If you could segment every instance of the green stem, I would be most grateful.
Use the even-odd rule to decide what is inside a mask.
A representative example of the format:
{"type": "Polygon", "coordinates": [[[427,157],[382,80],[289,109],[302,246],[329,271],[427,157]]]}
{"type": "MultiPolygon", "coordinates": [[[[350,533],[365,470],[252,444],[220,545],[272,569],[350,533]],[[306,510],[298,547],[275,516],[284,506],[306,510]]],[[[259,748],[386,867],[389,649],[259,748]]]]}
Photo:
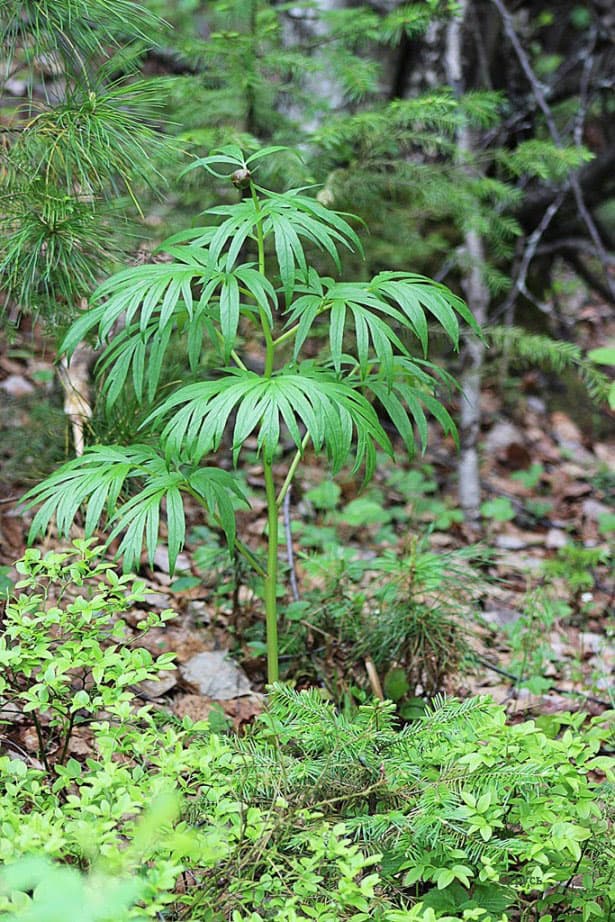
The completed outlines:
{"type": "Polygon", "coordinates": [[[285,497],[290,487],[299,464],[303,456],[310,438],[309,433],[305,433],[300,447],[297,451],[291,463],[284,481],[276,500],[276,504],[278,509],[282,506],[285,497]]]}
{"type": "Polygon", "coordinates": [[[277,346],[287,341],[295,336],[300,326],[297,324],[278,337],[274,341],[274,346],[277,346]]]}
{"type": "MultiPolygon", "coordinates": [[[[299,328],[300,324],[297,324],[292,327],[283,333],[273,341],[274,346],[277,346],[287,341],[295,336],[299,328]]],[[[329,302],[325,302],[317,311],[316,316],[319,316],[329,309],[331,305],[329,302]]]]}
{"type": "Polygon", "coordinates": [[[259,315],[266,345],[266,354],[265,361],[264,376],[268,378],[272,376],[274,366],[275,348],[270,326],[264,310],[259,305],[259,315]]]}
{"type": "Polygon", "coordinates": [[[251,196],[254,204],[257,216],[256,225],[256,231],[258,254],[258,270],[260,274],[264,275],[265,269],[264,237],[263,235],[262,220],[260,217],[261,208],[259,199],[254,184],[250,183],[251,196]]]}
{"type": "MultiPolygon", "coordinates": [[[[264,376],[268,378],[272,375],[274,366],[275,346],[271,328],[266,313],[259,304],[258,308],[260,321],[266,345],[266,351],[264,376]]],[[[255,207],[256,216],[256,234],[258,254],[258,270],[261,275],[265,276],[265,262],[264,239],[262,223],[260,202],[254,184],[250,183],[251,196],[255,207]]]]}
{"type": "Polygon", "coordinates": [[[277,600],[276,592],[277,588],[278,553],[278,507],[271,461],[265,460],[263,464],[264,470],[268,516],[268,551],[267,574],[265,580],[266,638],[267,654],[267,672],[269,685],[276,682],[279,676],[278,659],[277,600]]]}
{"type": "MultiPolygon", "coordinates": [[[[278,538],[278,508],[271,460],[264,459],[263,463],[268,515],[268,552],[266,573],[264,583],[266,626],[267,670],[268,683],[273,684],[279,679],[278,650],[277,607],[278,538]]],[[[274,369],[275,344],[270,323],[265,310],[259,304],[258,311],[266,347],[264,377],[271,378],[274,369]]],[[[261,275],[265,276],[265,256],[263,226],[260,203],[255,186],[251,182],[250,189],[256,216],[256,235],[258,254],[258,270],[261,275]]]]}
{"type": "MultiPolygon", "coordinates": [[[[238,354],[235,349],[230,351],[230,356],[238,367],[244,371],[248,371],[247,367],[238,354]]],[[[219,341],[223,344],[224,342],[224,338],[222,334],[219,330],[215,330],[218,336],[219,341]]]]}
{"type": "Polygon", "coordinates": [[[264,568],[259,562],[257,557],[245,543],[236,537],[234,543],[234,545],[239,554],[248,562],[256,573],[264,579],[266,576],[266,572],[264,568]]]}

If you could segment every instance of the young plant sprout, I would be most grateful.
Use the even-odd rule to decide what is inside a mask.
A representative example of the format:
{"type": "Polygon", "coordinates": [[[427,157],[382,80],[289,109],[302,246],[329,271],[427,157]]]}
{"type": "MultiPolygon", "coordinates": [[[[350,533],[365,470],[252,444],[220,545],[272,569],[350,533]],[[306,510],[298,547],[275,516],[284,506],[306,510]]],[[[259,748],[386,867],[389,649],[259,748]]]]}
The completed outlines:
{"type": "Polygon", "coordinates": [[[232,550],[244,556],[264,580],[268,673],[270,684],[278,679],[277,598],[279,511],[307,448],[325,455],[334,475],[348,462],[369,481],[374,471],[377,449],[393,455],[393,445],[380,419],[386,415],[411,454],[414,450],[415,426],[423,448],[427,438],[427,412],[435,417],[446,432],[456,434],[453,420],[434,394],[440,379],[453,380],[428,361],[428,319],[436,321],[457,349],[462,319],[477,333],[477,325],[465,304],[444,286],[412,272],[381,272],[370,281],[350,283],[319,274],[307,253],[328,256],[340,274],[340,250],[361,251],[361,242],[347,219],[296,188],[281,194],[261,187],[256,180],[260,160],[284,149],[271,146],[246,157],[237,146],[227,146],[191,165],[228,180],[243,191],[240,201],[208,209],[211,224],[176,234],[160,247],[173,261],[125,269],[104,282],[94,294],[93,306],[71,326],[61,349],[67,355],[94,329],[104,347],[98,366],[107,407],[113,406],[126,386],[151,410],[143,427],[143,444],[91,446],[28,493],[29,503],[42,503],[32,523],[30,540],[42,534],[54,517],[60,534],[66,534],[83,507],[86,538],[106,522],[110,541],[120,537],[118,552],[127,571],[137,567],[144,546],[151,563],[160,537],[160,517],[164,511],[171,572],[185,540],[184,496],[189,495],[223,531],[232,550]],[[235,509],[248,502],[232,473],[206,462],[228,449],[236,466],[248,439],[254,434],[262,461],[268,514],[268,555],[264,564],[236,533],[235,509]],[[188,362],[195,380],[159,397],[161,371],[167,354],[185,342],[188,362]],[[287,436],[296,447],[281,484],[275,482],[274,463],[287,436]],[[242,351],[243,335],[261,344],[262,371],[253,370],[242,351]],[[310,342],[323,327],[328,328],[328,349],[318,349],[310,342]]]}

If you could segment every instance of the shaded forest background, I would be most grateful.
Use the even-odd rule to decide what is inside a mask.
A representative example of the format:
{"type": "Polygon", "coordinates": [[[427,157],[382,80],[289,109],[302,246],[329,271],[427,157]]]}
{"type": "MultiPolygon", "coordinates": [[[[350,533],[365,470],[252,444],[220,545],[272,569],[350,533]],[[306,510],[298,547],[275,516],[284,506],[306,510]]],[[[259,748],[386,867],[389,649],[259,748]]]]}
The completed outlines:
{"type": "MultiPolygon", "coordinates": [[[[615,11],[611,2],[484,0],[397,2],[218,0],[0,0],[0,797],[0,917],[10,922],[161,920],[277,922],[589,922],[613,915],[612,635],[615,364],[615,11]],[[155,413],[186,419],[173,395],[187,383],[223,388],[226,377],[301,397],[283,415],[246,395],[240,439],[228,404],[218,442],[202,426],[200,455],[181,428],[146,428],[155,413]],[[283,328],[282,303],[310,284],[321,286],[301,343],[308,372],[288,357],[304,304],[283,328]],[[275,201],[310,232],[295,238],[292,222],[263,230],[261,206],[275,201]],[[368,486],[343,462],[353,435],[375,475],[368,486]],[[397,294],[412,272],[436,279],[455,294],[421,279],[421,307],[397,294]],[[339,244],[346,278],[335,313],[326,299],[339,244]],[[313,407],[327,407],[333,423],[343,398],[356,413],[346,428],[323,427],[313,407]],[[408,407],[390,398],[398,349],[408,407]],[[140,576],[120,575],[116,551],[140,576]],[[244,203],[257,216],[232,224],[244,203]],[[190,280],[174,286],[175,259],[190,280]],[[316,403],[319,381],[333,398],[316,403]],[[32,520],[38,546],[26,550],[32,520]]],[[[207,423],[211,403],[196,397],[192,408],[207,423]]]]}
{"type": "MultiPolygon", "coordinates": [[[[570,364],[570,355],[544,355],[545,343],[521,341],[516,327],[573,341],[577,311],[565,295],[580,281],[611,307],[614,221],[613,56],[614,15],[608,3],[506,4],[502,2],[395,4],[216,2],[145,3],[137,16],[129,4],[100,2],[93,4],[3,4],[2,21],[8,54],[2,99],[4,235],[0,251],[0,279],[5,317],[12,321],[31,312],[60,332],[102,276],[126,261],[146,261],[161,238],[193,221],[220,194],[195,173],[181,174],[191,159],[230,141],[253,151],[263,144],[285,145],[302,153],[278,158],[272,171],[263,163],[261,179],[276,186],[317,186],[319,199],[331,207],[359,214],[369,229],[365,260],[346,259],[347,276],[365,279],[381,269],[411,269],[442,280],[465,296],[483,327],[496,326],[489,343],[509,355],[501,369],[509,366],[515,353],[548,366],[570,364]]],[[[460,503],[469,520],[477,519],[480,496],[476,447],[480,423],[479,384],[486,351],[476,339],[468,339],[459,367],[465,398],[461,403],[460,503]]],[[[585,419],[595,416],[582,388],[574,388],[585,419]]],[[[585,368],[592,390],[607,386],[585,368]]]]}

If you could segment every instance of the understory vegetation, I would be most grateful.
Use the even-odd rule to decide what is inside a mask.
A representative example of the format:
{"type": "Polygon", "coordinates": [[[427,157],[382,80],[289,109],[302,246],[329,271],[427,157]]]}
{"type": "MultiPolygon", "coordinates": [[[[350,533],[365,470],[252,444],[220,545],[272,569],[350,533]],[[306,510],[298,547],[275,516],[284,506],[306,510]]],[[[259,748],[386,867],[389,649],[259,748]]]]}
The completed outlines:
{"type": "MultiPolygon", "coordinates": [[[[504,710],[485,697],[461,701],[436,699],[420,717],[400,727],[393,702],[375,700],[344,715],[316,689],[298,692],[283,684],[271,687],[267,710],[243,737],[214,732],[210,723],[173,719],[166,711],[138,703],[138,683],[171,666],[167,655],[157,659],[127,636],[123,615],[144,590],[97,561],[98,549],[81,542],[71,551],[45,555],[30,550],[20,565],[19,597],[7,607],[5,632],[1,642],[3,722],[14,708],[35,730],[39,745],[36,759],[3,755],[0,857],[6,863],[1,910],[6,919],[85,919],[304,920],[471,920],[608,918],[614,900],[609,822],[611,784],[592,780],[609,769],[609,760],[599,754],[609,732],[606,719],[563,714],[507,726],[504,710]],[[86,727],[93,741],[86,763],[70,754],[72,733],[86,727]]],[[[134,627],[141,633],[170,615],[145,616],[134,627]]]]}
{"type": "Polygon", "coordinates": [[[0,921],[29,922],[604,922],[615,919],[612,578],[615,481],[612,471],[614,249],[613,18],[605,3],[397,2],[226,0],[11,0],[1,3],[0,229],[0,921]]]}

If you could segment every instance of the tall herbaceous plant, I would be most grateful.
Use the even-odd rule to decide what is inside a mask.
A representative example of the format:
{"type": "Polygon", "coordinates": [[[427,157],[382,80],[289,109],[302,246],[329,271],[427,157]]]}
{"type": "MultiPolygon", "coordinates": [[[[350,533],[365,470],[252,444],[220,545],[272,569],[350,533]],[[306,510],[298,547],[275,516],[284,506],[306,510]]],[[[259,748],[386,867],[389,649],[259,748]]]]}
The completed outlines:
{"type": "Polygon", "coordinates": [[[92,307],[72,325],[61,348],[67,355],[94,330],[104,348],[97,366],[107,406],[111,408],[126,387],[151,410],[142,427],[142,444],[91,446],[82,457],[68,462],[27,495],[31,503],[42,503],[32,523],[31,540],[43,533],[54,516],[60,534],[66,534],[82,508],[87,536],[104,524],[128,570],[138,567],[144,546],[151,563],[160,537],[160,518],[164,512],[171,570],[185,539],[184,495],[201,505],[211,523],[221,527],[233,552],[243,555],[264,581],[269,682],[278,679],[277,607],[278,521],[280,508],[307,449],[326,456],[334,475],[349,463],[369,481],[374,471],[377,448],[392,456],[394,448],[382,422],[385,416],[412,454],[416,429],[423,448],[427,437],[427,414],[432,414],[447,432],[455,434],[453,419],[434,395],[444,373],[428,361],[429,323],[435,321],[457,349],[461,319],[476,331],[476,323],[464,303],[444,286],[412,272],[381,272],[368,282],[346,282],[320,274],[308,259],[307,251],[329,258],[339,274],[341,250],[361,251],[361,242],[346,216],[327,209],[306,190],[293,189],[281,194],[261,187],[257,181],[259,162],[283,149],[271,146],[246,157],[237,146],[226,146],[188,168],[203,168],[220,179],[227,178],[241,191],[237,201],[208,210],[209,224],[173,236],[161,248],[169,261],[133,267],[113,276],[95,291],[92,307]],[[268,554],[265,562],[243,542],[236,530],[235,510],[249,503],[232,472],[216,466],[214,456],[229,451],[236,467],[248,439],[255,436],[263,467],[268,516],[268,554]],[[159,384],[166,357],[182,344],[194,381],[159,393],[159,384]],[[273,464],[283,462],[282,441],[295,443],[284,477],[277,484],[273,464]],[[260,350],[260,363],[254,362],[255,342],[260,350]],[[250,344],[250,362],[241,347],[250,344]],[[322,347],[324,329],[329,341],[322,347]]]}

